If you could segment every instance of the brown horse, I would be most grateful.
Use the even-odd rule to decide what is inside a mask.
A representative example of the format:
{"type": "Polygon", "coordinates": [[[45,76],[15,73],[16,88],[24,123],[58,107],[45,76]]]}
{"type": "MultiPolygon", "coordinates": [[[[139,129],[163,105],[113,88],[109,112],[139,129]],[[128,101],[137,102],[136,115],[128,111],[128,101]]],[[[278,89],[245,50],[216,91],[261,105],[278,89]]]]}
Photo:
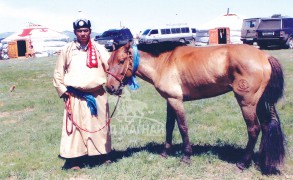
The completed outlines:
{"type": "Polygon", "coordinates": [[[132,76],[136,75],[142,79],[154,85],[159,94],[167,100],[166,144],[161,155],[166,158],[172,144],[172,135],[176,118],[183,142],[183,149],[184,155],[182,159],[183,162],[190,163],[190,157],[192,153],[192,149],[189,141],[188,130],[183,102],[193,100],[212,97],[233,91],[242,112],[243,117],[247,126],[248,136],[248,141],[242,159],[237,163],[237,167],[242,170],[248,167],[251,163],[255,145],[260,131],[262,131],[262,136],[259,150],[260,154],[260,168],[264,174],[273,174],[279,172],[278,166],[282,164],[285,156],[285,142],[275,104],[283,96],[284,81],[282,69],[280,64],[275,58],[256,48],[248,45],[223,45],[207,47],[195,47],[179,45],[176,43],[168,42],[152,45],[132,45],[129,43],[112,52],[109,62],[108,79],[106,86],[107,90],[110,94],[120,94],[123,87],[132,76]]]}

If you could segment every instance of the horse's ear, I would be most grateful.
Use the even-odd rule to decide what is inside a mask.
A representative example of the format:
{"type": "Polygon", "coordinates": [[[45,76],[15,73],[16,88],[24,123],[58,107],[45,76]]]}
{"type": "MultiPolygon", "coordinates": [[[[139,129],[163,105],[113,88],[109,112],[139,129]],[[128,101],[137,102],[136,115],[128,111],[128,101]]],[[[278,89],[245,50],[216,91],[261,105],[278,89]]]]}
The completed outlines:
{"type": "Polygon", "coordinates": [[[129,51],[130,48],[133,43],[132,41],[128,41],[128,43],[124,46],[126,51],[129,51]]]}

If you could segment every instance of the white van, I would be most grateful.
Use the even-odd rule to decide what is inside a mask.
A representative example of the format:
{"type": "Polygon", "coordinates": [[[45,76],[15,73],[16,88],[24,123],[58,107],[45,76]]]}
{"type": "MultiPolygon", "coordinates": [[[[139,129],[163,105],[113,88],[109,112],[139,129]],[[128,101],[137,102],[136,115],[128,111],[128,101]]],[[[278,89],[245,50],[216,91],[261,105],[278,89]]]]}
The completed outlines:
{"type": "Polygon", "coordinates": [[[139,38],[139,43],[142,44],[146,44],[157,43],[167,41],[178,41],[183,43],[187,43],[194,42],[195,40],[195,36],[196,30],[195,28],[191,28],[187,26],[171,26],[173,27],[155,28],[151,29],[147,29],[144,31],[143,32],[139,38]]]}

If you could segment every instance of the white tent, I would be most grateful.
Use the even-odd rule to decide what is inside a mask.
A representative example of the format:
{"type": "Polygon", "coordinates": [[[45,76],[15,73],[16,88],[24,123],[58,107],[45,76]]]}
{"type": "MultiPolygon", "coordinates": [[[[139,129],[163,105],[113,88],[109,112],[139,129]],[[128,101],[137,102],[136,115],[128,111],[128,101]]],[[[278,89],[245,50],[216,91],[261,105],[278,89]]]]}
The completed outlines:
{"type": "MultiPolygon", "coordinates": [[[[241,30],[243,21],[243,17],[240,16],[235,14],[224,14],[226,15],[219,16],[203,24],[197,28],[199,33],[198,36],[200,36],[208,33],[206,33],[208,30],[220,27],[229,27],[230,31],[230,40],[232,44],[242,43],[240,39],[241,34],[241,30]]],[[[203,37],[201,38],[206,40],[204,41],[207,41],[208,37],[203,37]]],[[[199,41],[202,39],[198,37],[197,40],[199,41]]]]}
{"type": "Polygon", "coordinates": [[[63,34],[43,26],[37,24],[29,23],[28,24],[28,25],[22,29],[15,33],[2,40],[1,43],[7,43],[11,41],[18,40],[30,40],[32,45],[33,45],[35,52],[48,52],[48,53],[57,51],[61,49],[69,40],[69,37],[63,34]]]}

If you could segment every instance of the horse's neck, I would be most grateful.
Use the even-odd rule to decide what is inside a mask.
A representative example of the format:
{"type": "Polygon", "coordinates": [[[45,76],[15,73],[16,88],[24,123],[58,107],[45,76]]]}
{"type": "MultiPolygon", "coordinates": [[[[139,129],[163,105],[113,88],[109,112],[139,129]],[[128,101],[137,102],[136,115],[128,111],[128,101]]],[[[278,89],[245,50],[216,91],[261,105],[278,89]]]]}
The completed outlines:
{"type": "Polygon", "coordinates": [[[155,58],[152,57],[145,53],[140,53],[140,62],[137,70],[135,74],[142,79],[152,84],[154,84],[154,77],[156,76],[156,72],[155,68],[156,64],[155,62],[155,58]]]}

